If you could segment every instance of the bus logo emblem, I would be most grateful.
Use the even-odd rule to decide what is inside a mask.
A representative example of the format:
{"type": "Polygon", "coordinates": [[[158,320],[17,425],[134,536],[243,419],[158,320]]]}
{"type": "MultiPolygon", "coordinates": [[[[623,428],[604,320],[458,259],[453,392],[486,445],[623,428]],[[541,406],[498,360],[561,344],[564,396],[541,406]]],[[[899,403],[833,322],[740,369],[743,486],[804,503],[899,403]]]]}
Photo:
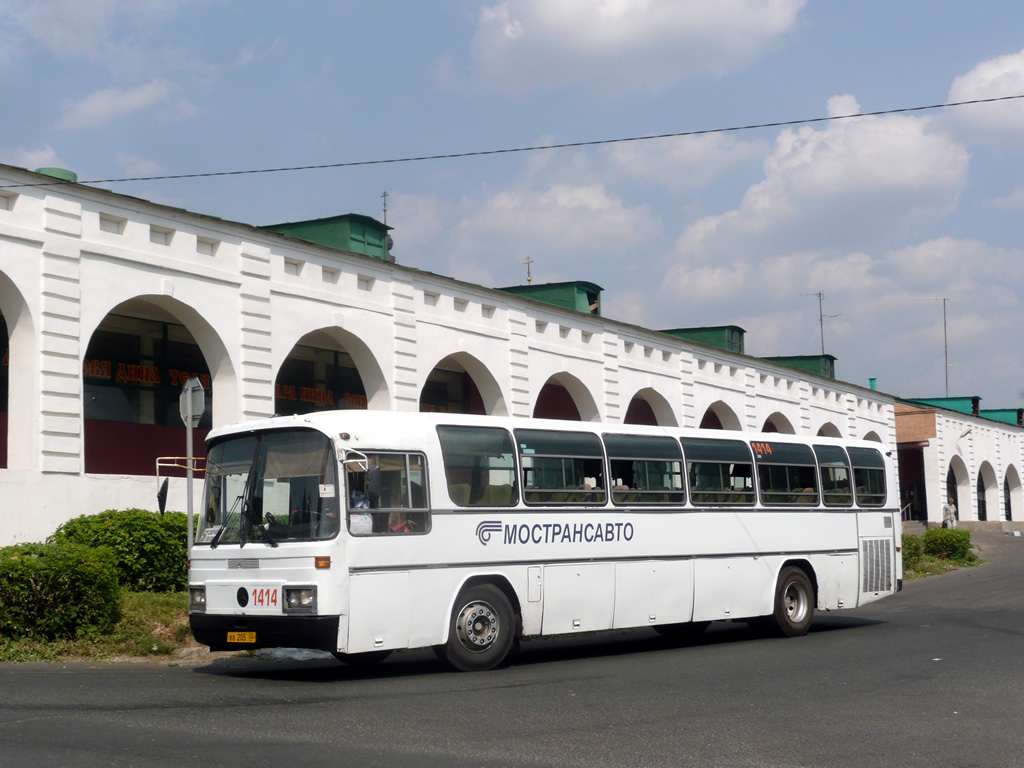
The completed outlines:
{"type": "Polygon", "coordinates": [[[486,546],[490,540],[493,533],[501,532],[502,526],[501,521],[484,521],[477,525],[476,534],[478,539],[482,545],[486,546]]]}

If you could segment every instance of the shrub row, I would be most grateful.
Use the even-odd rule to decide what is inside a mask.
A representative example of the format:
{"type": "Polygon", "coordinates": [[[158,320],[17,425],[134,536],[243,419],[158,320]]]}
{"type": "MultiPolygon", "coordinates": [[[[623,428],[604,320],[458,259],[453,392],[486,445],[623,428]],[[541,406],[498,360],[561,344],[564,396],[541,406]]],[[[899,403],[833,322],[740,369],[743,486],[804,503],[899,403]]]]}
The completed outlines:
{"type": "Polygon", "coordinates": [[[163,515],[140,509],[121,510],[110,510],[94,515],[84,515],[73,519],[60,526],[50,540],[56,543],[74,543],[90,547],[109,547],[115,555],[120,585],[130,592],[167,592],[184,590],[187,586],[187,553],[186,548],[187,518],[184,512],[169,512],[163,515]]]}
{"type": "Polygon", "coordinates": [[[929,556],[959,564],[966,564],[975,560],[970,539],[970,532],[965,530],[937,528],[926,529],[923,539],[913,535],[906,534],[902,536],[903,565],[905,570],[915,570],[920,564],[923,556],[929,556]]]}
{"type": "Polygon", "coordinates": [[[92,548],[70,543],[33,543],[0,548],[0,637],[15,639],[30,637],[49,640],[75,637],[91,631],[106,632],[113,628],[120,617],[120,589],[114,554],[109,548],[92,548]]]}
{"type": "Polygon", "coordinates": [[[127,509],[82,516],[64,523],[45,544],[25,544],[0,549],[0,637],[12,639],[33,638],[48,640],[73,638],[91,632],[108,632],[120,618],[121,590],[136,592],[177,592],[187,588],[186,514],[175,511],[160,515],[145,510],[127,509]]]}

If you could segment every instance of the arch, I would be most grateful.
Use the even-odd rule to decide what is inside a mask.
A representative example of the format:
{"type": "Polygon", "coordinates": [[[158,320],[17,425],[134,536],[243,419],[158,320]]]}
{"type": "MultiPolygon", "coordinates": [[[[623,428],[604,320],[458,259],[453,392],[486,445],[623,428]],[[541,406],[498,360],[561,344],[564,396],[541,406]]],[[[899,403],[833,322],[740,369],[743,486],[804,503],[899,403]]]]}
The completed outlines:
{"type": "MultiPolygon", "coordinates": [[[[438,403],[425,402],[432,384],[437,389],[445,385],[444,377],[437,374],[447,372],[462,374],[462,387],[460,412],[487,415],[508,416],[508,408],[500,384],[484,363],[468,352],[460,351],[447,356],[438,361],[430,371],[421,385],[420,394],[420,410],[438,410],[438,403]]],[[[444,398],[446,402],[450,401],[451,394],[444,398]]]]}
{"type": "Polygon", "coordinates": [[[1015,466],[1010,465],[1007,469],[1004,479],[1004,509],[1005,519],[1009,521],[1019,521],[1024,520],[1024,498],[1022,498],[1022,484],[1020,476],[1015,466]]]}
{"type": "Polygon", "coordinates": [[[707,408],[699,424],[700,428],[707,429],[733,430],[738,431],[742,430],[742,426],[740,420],[734,411],[726,404],[722,401],[716,401],[707,408]]]}
{"type": "Polygon", "coordinates": [[[978,521],[1000,520],[998,489],[997,478],[991,463],[984,461],[979,469],[977,480],[977,517],[978,521]]]}
{"type": "Polygon", "coordinates": [[[533,416],[539,418],[549,418],[578,421],[600,421],[600,416],[596,401],[581,380],[566,372],[561,372],[553,375],[546,381],[537,396],[533,416]]]}
{"type": "Polygon", "coordinates": [[[194,455],[203,457],[202,441],[212,424],[237,418],[237,379],[226,346],[213,327],[193,308],[167,295],[140,295],[115,305],[90,332],[82,363],[84,469],[86,473],[151,475],[158,456],[180,456],[184,454],[184,426],[180,420],[178,400],[185,380],[197,375],[207,391],[206,407],[194,437],[194,455]]]}
{"type": "Polygon", "coordinates": [[[628,407],[624,421],[627,424],[643,424],[655,426],[678,426],[678,422],[667,399],[656,390],[648,387],[640,390],[633,396],[628,407]]]}
{"type": "Polygon", "coordinates": [[[870,431],[864,435],[862,439],[867,441],[871,441],[881,443],[883,442],[881,437],[874,431],[870,431]]]}
{"type": "Polygon", "coordinates": [[[960,456],[954,456],[950,461],[946,475],[946,490],[941,500],[943,504],[947,498],[952,498],[957,510],[957,519],[968,519],[965,511],[971,502],[971,493],[969,475],[966,465],[960,456]]]}
{"type": "Polygon", "coordinates": [[[33,422],[37,415],[36,410],[27,407],[11,409],[9,403],[34,403],[41,388],[37,359],[39,344],[32,315],[22,293],[6,274],[0,273],[0,314],[6,327],[6,334],[3,340],[6,348],[4,364],[0,373],[3,379],[0,395],[3,399],[0,416],[0,467],[15,469],[32,469],[36,467],[39,450],[39,431],[33,422]],[[13,451],[8,446],[16,446],[13,451]]]}
{"type": "Polygon", "coordinates": [[[841,438],[843,436],[837,426],[830,422],[825,422],[817,431],[816,436],[841,438]]]}
{"type": "Polygon", "coordinates": [[[384,373],[370,348],[355,334],[338,326],[328,326],[309,331],[296,340],[278,367],[275,379],[275,413],[300,413],[338,408],[355,409],[388,410],[391,405],[391,399],[384,373]]]}
{"type": "Polygon", "coordinates": [[[787,417],[780,412],[775,412],[769,415],[762,426],[761,432],[773,432],[787,434],[794,434],[797,432],[787,417]]]}

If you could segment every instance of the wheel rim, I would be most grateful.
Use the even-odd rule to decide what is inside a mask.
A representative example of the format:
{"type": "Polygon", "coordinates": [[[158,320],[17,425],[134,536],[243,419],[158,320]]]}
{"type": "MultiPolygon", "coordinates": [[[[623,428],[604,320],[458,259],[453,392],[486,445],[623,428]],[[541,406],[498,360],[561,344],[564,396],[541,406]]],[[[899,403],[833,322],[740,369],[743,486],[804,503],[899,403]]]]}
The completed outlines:
{"type": "Polygon", "coordinates": [[[474,652],[481,652],[486,651],[492,647],[500,634],[501,626],[497,611],[488,603],[481,601],[475,601],[465,605],[460,612],[456,622],[456,631],[461,645],[468,650],[474,652]]]}
{"type": "Polygon", "coordinates": [[[809,607],[808,596],[800,583],[794,581],[788,584],[784,594],[784,601],[786,613],[789,620],[795,624],[799,624],[804,621],[807,615],[809,607]]]}

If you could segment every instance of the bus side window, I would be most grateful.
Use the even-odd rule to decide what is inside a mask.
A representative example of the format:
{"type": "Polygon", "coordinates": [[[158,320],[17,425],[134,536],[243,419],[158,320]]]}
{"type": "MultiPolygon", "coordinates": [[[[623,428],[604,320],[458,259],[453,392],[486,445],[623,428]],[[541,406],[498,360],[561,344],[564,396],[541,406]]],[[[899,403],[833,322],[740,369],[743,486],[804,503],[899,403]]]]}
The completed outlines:
{"type": "Polygon", "coordinates": [[[820,469],[823,499],[825,506],[852,506],[853,498],[849,460],[844,449],[838,446],[831,446],[815,445],[814,450],[820,469]]]}
{"type": "Polygon", "coordinates": [[[814,454],[808,446],[781,442],[753,441],[751,445],[757,465],[761,502],[764,506],[789,505],[814,506],[818,505],[818,479],[814,454]]]}
{"type": "Polygon", "coordinates": [[[754,501],[753,477],[751,455],[748,447],[743,441],[712,438],[683,438],[681,442],[686,463],[692,503],[696,505],[752,505],[754,501]]]}
{"type": "Polygon", "coordinates": [[[527,504],[563,504],[604,505],[607,499],[607,486],[605,482],[604,455],[601,439],[594,433],[523,429],[515,429],[515,436],[523,474],[524,500],[527,504]]]}
{"type": "Polygon", "coordinates": [[[425,459],[422,454],[388,453],[365,453],[365,467],[358,462],[349,462],[347,466],[348,507],[349,531],[355,535],[383,535],[397,533],[428,533],[430,528],[430,515],[427,506],[425,459]]]}
{"type": "Polygon", "coordinates": [[[848,451],[853,469],[856,492],[856,503],[860,506],[884,506],[886,497],[885,464],[880,452],[874,449],[866,448],[850,447],[848,451]]]}
{"type": "Polygon", "coordinates": [[[448,494],[455,507],[510,507],[518,504],[518,492],[512,438],[506,430],[498,428],[439,425],[437,429],[442,451],[448,494]]]}

